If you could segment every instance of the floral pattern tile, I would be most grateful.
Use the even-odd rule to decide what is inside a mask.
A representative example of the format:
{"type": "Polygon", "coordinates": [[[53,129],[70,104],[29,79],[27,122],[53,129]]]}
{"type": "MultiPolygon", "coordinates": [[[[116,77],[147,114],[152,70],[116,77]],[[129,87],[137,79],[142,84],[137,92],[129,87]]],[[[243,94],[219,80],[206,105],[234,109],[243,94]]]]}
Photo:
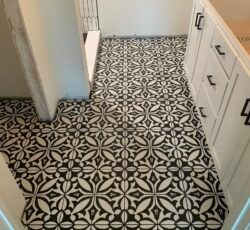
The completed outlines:
{"type": "Polygon", "coordinates": [[[101,43],[94,84],[89,101],[73,100],[64,100],[59,103],[57,114],[53,121],[48,123],[39,122],[31,100],[0,100],[0,150],[23,192],[27,202],[22,221],[28,229],[120,229],[124,230],[131,229],[221,229],[227,211],[227,207],[221,187],[198,115],[192,99],[183,67],[183,63],[187,38],[183,37],[171,38],[141,38],[119,39],[103,39],[101,43]]]}

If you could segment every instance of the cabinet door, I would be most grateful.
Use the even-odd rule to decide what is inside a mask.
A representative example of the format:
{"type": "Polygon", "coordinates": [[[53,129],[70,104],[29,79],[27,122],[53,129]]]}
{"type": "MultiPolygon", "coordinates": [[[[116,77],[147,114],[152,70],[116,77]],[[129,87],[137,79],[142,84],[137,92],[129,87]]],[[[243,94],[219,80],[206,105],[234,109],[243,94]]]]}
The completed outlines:
{"type": "Polygon", "coordinates": [[[212,39],[215,28],[216,22],[215,24],[214,18],[208,10],[204,10],[204,23],[202,36],[200,44],[199,53],[198,51],[197,59],[194,70],[192,80],[192,84],[191,84],[194,98],[195,102],[197,100],[197,96],[200,88],[204,72],[206,62],[210,47],[211,47],[212,39]]]}
{"type": "Polygon", "coordinates": [[[247,181],[245,181],[244,187],[241,191],[236,203],[235,201],[235,203],[234,207],[230,209],[230,211],[224,222],[224,224],[222,229],[225,230],[231,229],[235,230],[239,230],[243,229],[245,230],[249,230],[250,210],[250,180],[249,176],[247,181]]]}
{"type": "MultiPolygon", "coordinates": [[[[227,190],[227,193],[231,202],[231,207],[234,206],[238,199],[241,195],[241,191],[242,191],[250,175],[249,162],[250,164],[250,132],[249,132],[246,127],[241,134],[241,139],[237,147],[234,152],[234,156],[232,158],[227,171],[226,172],[225,181],[224,183],[227,190]],[[240,160],[238,159],[240,156],[240,160]],[[236,170],[231,170],[234,169],[236,170]]],[[[250,126],[247,128],[250,129],[250,126]]]]}
{"type": "Polygon", "coordinates": [[[185,63],[186,67],[187,75],[191,83],[191,80],[193,73],[194,68],[200,43],[202,32],[203,18],[204,18],[203,14],[204,8],[200,0],[195,0],[193,6],[192,16],[190,28],[186,55],[185,63]]]}
{"type": "Polygon", "coordinates": [[[213,143],[213,149],[215,156],[219,169],[221,175],[221,179],[224,181],[225,175],[228,176],[227,170],[230,166],[231,159],[233,158],[235,162],[239,162],[242,153],[238,152],[237,147],[242,137],[243,133],[250,133],[250,125],[245,124],[247,117],[241,115],[243,111],[245,115],[250,113],[250,101],[246,100],[250,98],[250,76],[249,72],[245,69],[242,63],[238,60],[235,66],[231,80],[234,84],[227,106],[218,131],[215,139],[213,143]]]}

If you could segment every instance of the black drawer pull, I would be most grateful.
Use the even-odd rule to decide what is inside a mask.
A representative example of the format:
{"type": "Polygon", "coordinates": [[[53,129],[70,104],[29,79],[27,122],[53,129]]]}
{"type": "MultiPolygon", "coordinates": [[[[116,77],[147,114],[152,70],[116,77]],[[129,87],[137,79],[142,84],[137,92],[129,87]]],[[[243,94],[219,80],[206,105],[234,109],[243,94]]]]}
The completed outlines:
{"type": "Polygon", "coordinates": [[[207,117],[203,112],[204,107],[199,107],[199,110],[202,117],[205,118],[207,117]]]}
{"type": "Polygon", "coordinates": [[[196,28],[198,25],[198,21],[199,17],[201,14],[202,13],[197,13],[196,15],[195,24],[196,28]]]}
{"type": "Polygon", "coordinates": [[[245,121],[245,125],[250,125],[250,111],[245,121]]]}
{"type": "Polygon", "coordinates": [[[243,107],[242,111],[241,112],[241,116],[249,116],[250,112],[246,111],[249,103],[250,102],[250,98],[247,98],[243,107]]]}
{"type": "Polygon", "coordinates": [[[198,30],[202,30],[201,26],[200,28],[201,24],[201,20],[202,18],[203,20],[204,16],[200,16],[198,22],[197,28],[198,30]]]}
{"type": "Polygon", "coordinates": [[[207,77],[208,81],[211,86],[215,86],[216,84],[212,82],[212,77],[214,76],[210,75],[207,75],[207,77]]]}
{"type": "Polygon", "coordinates": [[[226,53],[221,51],[221,46],[219,45],[215,45],[215,49],[216,49],[219,55],[224,56],[225,54],[226,53]]]}

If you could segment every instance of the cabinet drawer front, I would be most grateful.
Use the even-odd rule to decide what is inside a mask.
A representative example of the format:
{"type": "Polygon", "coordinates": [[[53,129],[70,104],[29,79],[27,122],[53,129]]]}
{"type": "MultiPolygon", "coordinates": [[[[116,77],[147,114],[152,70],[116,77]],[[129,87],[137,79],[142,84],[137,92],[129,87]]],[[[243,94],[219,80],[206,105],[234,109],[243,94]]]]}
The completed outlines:
{"type": "Polygon", "coordinates": [[[228,81],[227,75],[211,49],[209,51],[209,55],[207,60],[207,64],[205,69],[204,78],[203,77],[204,84],[208,93],[209,98],[211,102],[215,113],[218,114],[224,95],[227,87],[228,81]]]}
{"type": "Polygon", "coordinates": [[[230,44],[226,37],[224,35],[219,26],[217,26],[215,31],[213,39],[212,44],[213,49],[216,55],[220,61],[228,76],[230,78],[236,59],[237,54],[236,53],[233,48],[230,44]]]}
{"type": "Polygon", "coordinates": [[[188,39],[187,49],[186,53],[185,62],[187,73],[187,75],[190,81],[191,81],[192,78],[195,65],[198,51],[199,50],[200,42],[202,34],[202,28],[198,29],[197,24],[197,22],[202,22],[202,20],[204,9],[202,2],[198,0],[195,0],[194,3],[193,8],[193,12],[188,39]]]}
{"type": "Polygon", "coordinates": [[[194,100],[197,101],[197,98],[202,81],[204,73],[208,55],[209,51],[211,48],[211,44],[216,24],[216,23],[210,11],[206,10],[204,12],[205,19],[204,20],[204,24],[202,37],[195,67],[191,84],[192,85],[194,100]]]}
{"type": "Polygon", "coordinates": [[[197,105],[197,109],[200,116],[201,120],[206,136],[207,140],[209,140],[209,139],[215,123],[216,117],[210,104],[206,90],[204,86],[204,84],[202,84],[198,97],[197,105]]]}

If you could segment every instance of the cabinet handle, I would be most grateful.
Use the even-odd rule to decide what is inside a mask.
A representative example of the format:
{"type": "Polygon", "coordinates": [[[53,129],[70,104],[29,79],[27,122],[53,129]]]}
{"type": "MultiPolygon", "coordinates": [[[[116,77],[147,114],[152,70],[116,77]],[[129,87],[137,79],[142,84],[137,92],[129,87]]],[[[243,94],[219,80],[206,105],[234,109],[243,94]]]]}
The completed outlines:
{"type": "Polygon", "coordinates": [[[205,16],[200,16],[198,22],[197,28],[198,30],[202,30],[201,26],[200,28],[201,24],[200,26],[201,22],[201,19],[205,18],[203,17],[205,16]]]}
{"type": "Polygon", "coordinates": [[[215,86],[216,84],[212,82],[212,77],[214,76],[210,75],[207,75],[207,77],[208,81],[211,86],[215,86]]]}
{"type": "Polygon", "coordinates": [[[247,98],[243,107],[242,111],[241,112],[241,116],[249,116],[250,112],[248,114],[246,110],[247,110],[248,105],[250,101],[250,98],[247,98]]]}
{"type": "Polygon", "coordinates": [[[221,51],[221,46],[219,45],[215,45],[215,49],[216,49],[219,55],[224,56],[225,54],[226,53],[221,51]]]}
{"type": "Polygon", "coordinates": [[[196,28],[198,25],[198,21],[199,17],[201,14],[202,13],[197,13],[196,15],[195,24],[196,28]]]}
{"type": "Polygon", "coordinates": [[[245,121],[245,125],[250,125],[250,111],[245,121]]]}
{"type": "Polygon", "coordinates": [[[199,107],[199,110],[202,117],[205,118],[208,116],[204,114],[203,111],[204,107],[199,107]]]}
{"type": "Polygon", "coordinates": [[[250,100],[250,98],[247,98],[243,107],[242,111],[241,112],[241,116],[246,116],[246,119],[244,124],[246,125],[250,125],[250,109],[248,112],[247,110],[250,100]]]}

